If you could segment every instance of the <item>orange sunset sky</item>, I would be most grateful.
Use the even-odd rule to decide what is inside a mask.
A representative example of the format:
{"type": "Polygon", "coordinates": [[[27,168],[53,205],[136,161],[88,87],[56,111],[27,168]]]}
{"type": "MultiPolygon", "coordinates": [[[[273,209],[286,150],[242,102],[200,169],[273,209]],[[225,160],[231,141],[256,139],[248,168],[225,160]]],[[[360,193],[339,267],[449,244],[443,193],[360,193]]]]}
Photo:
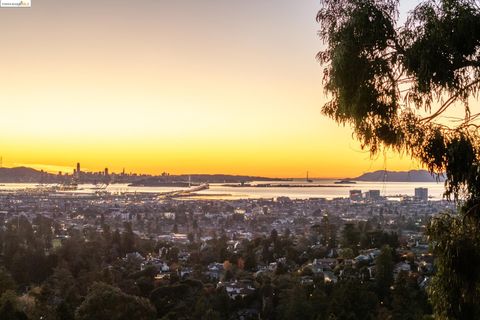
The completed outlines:
{"type": "MultiPolygon", "coordinates": [[[[313,177],[348,177],[384,168],[385,158],[372,159],[352,137],[350,128],[339,127],[331,120],[321,115],[320,110],[326,98],[323,93],[321,69],[314,56],[323,46],[316,33],[319,28],[314,19],[320,6],[317,0],[201,0],[69,1],[33,0],[30,9],[0,9],[0,104],[0,151],[4,166],[24,165],[51,171],[70,170],[78,160],[85,170],[101,170],[107,166],[112,171],[155,173],[221,173],[287,177],[303,177],[308,170],[313,177]]],[[[388,154],[386,161],[388,170],[418,169],[418,165],[409,158],[388,154]]]]}

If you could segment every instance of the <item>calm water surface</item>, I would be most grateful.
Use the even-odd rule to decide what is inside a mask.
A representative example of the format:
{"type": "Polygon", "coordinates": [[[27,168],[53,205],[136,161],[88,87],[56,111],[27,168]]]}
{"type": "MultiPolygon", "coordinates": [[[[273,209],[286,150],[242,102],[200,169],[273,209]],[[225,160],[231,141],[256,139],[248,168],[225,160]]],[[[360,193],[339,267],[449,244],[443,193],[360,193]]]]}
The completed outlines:
{"type": "MultiPolygon", "coordinates": [[[[268,187],[239,186],[219,184],[210,184],[210,189],[197,192],[203,198],[217,199],[266,198],[275,198],[281,196],[285,196],[294,199],[305,199],[319,197],[330,199],[340,197],[348,197],[351,189],[357,189],[363,192],[370,190],[379,190],[383,196],[396,196],[401,195],[414,196],[414,188],[423,187],[428,188],[432,200],[440,200],[444,191],[444,187],[443,183],[428,182],[359,182],[350,185],[342,184],[335,184],[335,180],[315,180],[311,183],[308,183],[304,180],[295,180],[284,182],[252,182],[253,185],[267,183],[272,185],[268,187]],[[301,185],[309,185],[312,187],[275,187],[276,184],[301,185]]],[[[113,184],[102,190],[114,193],[132,192],[143,193],[162,193],[166,192],[186,190],[186,188],[162,187],[131,187],[125,184],[113,184]]],[[[0,190],[7,191],[27,189],[37,187],[37,184],[4,184],[0,186],[0,190]]],[[[93,185],[85,184],[79,186],[79,189],[69,193],[93,193],[100,190],[93,185]]]]}

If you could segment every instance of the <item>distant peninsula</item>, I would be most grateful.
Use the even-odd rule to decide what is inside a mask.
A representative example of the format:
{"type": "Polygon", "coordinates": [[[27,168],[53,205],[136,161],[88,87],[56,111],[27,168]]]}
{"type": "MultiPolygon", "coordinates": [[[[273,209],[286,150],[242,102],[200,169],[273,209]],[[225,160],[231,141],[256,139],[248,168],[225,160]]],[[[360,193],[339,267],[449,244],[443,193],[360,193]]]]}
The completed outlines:
{"type": "Polygon", "coordinates": [[[366,173],[358,177],[354,178],[349,178],[348,180],[360,181],[377,182],[385,181],[388,182],[445,182],[445,175],[433,175],[425,170],[396,171],[391,171],[379,170],[372,172],[366,173]]]}
{"type": "Polygon", "coordinates": [[[193,174],[191,175],[178,175],[158,176],[154,176],[139,180],[131,183],[130,186],[170,186],[185,187],[191,185],[196,185],[204,183],[239,183],[241,184],[253,181],[290,181],[287,179],[272,178],[252,176],[237,175],[215,174],[193,174]]]}

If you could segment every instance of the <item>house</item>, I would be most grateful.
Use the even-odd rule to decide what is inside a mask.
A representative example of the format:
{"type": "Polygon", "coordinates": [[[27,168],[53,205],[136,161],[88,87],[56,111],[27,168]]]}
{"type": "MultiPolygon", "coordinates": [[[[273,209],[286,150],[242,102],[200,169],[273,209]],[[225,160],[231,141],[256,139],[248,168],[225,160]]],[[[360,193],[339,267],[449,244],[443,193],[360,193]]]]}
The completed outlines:
{"type": "Polygon", "coordinates": [[[248,280],[240,280],[242,281],[234,280],[236,281],[224,282],[219,282],[218,286],[220,287],[224,287],[226,292],[230,298],[230,299],[234,300],[239,297],[244,298],[249,295],[254,293],[255,289],[253,285],[253,282],[248,280]]]}
{"type": "Polygon", "coordinates": [[[161,273],[165,273],[170,271],[170,269],[167,263],[157,258],[150,258],[152,259],[148,259],[141,263],[141,270],[145,270],[147,267],[151,266],[155,267],[156,270],[161,273]]]}
{"type": "Polygon", "coordinates": [[[207,267],[206,275],[212,279],[219,280],[224,270],[224,267],[222,263],[215,262],[210,264],[207,267]]]}
{"type": "Polygon", "coordinates": [[[184,279],[189,277],[193,272],[193,268],[189,267],[184,267],[179,270],[179,275],[181,279],[184,279]]]}
{"type": "Polygon", "coordinates": [[[394,267],[394,278],[398,278],[397,277],[401,272],[405,272],[410,273],[411,269],[411,265],[409,263],[403,262],[398,262],[394,267]]]}
{"type": "Polygon", "coordinates": [[[320,260],[316,259],[315,258],[312,264],[311,263],[311,268],[313,273],[316,274],[324,273],[326,271],[330,271],[332,270],[330,266],[327,264],[322,263],[320,260]]]}
{"type": "Polygon", "coordinates": [[[176,233],[172,233],[171,235],[171,239],[174,243],[183,244],[185,245],[189,243],[188,235],[186,234],[176,233]]]}
{"type": "Polygon", "coordinates": [[[183,262],[187,262],[188,261],[190,257],[190,253],[187,251],[183,250],[178,253],[178,260],[183,262]]]}

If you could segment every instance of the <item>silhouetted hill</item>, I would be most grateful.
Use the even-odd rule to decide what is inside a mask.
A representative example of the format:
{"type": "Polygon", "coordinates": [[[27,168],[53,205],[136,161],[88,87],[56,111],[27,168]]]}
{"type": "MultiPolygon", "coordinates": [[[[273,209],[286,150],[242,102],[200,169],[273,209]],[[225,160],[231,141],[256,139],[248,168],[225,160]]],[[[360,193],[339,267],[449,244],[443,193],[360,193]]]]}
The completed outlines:
{"type": "Polygon", "coordinates": [[[390,171],[380,170],[378,171],[366,173],[358,177],[351,179],[358,181],[384,181],[385,171],[386,173],[386,181],[391,182],[433,182],[440,181],[442,182],[446,179],[442,176],[438,177],[432,174],[425,170],[396,171],[390,171]]]}
{"type": "Polygon", "coordinates": [[[9,182],[14,183],[40,182],[42,178],[50,174],[30,168],[24,167],[16,167],[14,168],[0,168],[0,182],[4,182],[9,183],[9,182]]]}

